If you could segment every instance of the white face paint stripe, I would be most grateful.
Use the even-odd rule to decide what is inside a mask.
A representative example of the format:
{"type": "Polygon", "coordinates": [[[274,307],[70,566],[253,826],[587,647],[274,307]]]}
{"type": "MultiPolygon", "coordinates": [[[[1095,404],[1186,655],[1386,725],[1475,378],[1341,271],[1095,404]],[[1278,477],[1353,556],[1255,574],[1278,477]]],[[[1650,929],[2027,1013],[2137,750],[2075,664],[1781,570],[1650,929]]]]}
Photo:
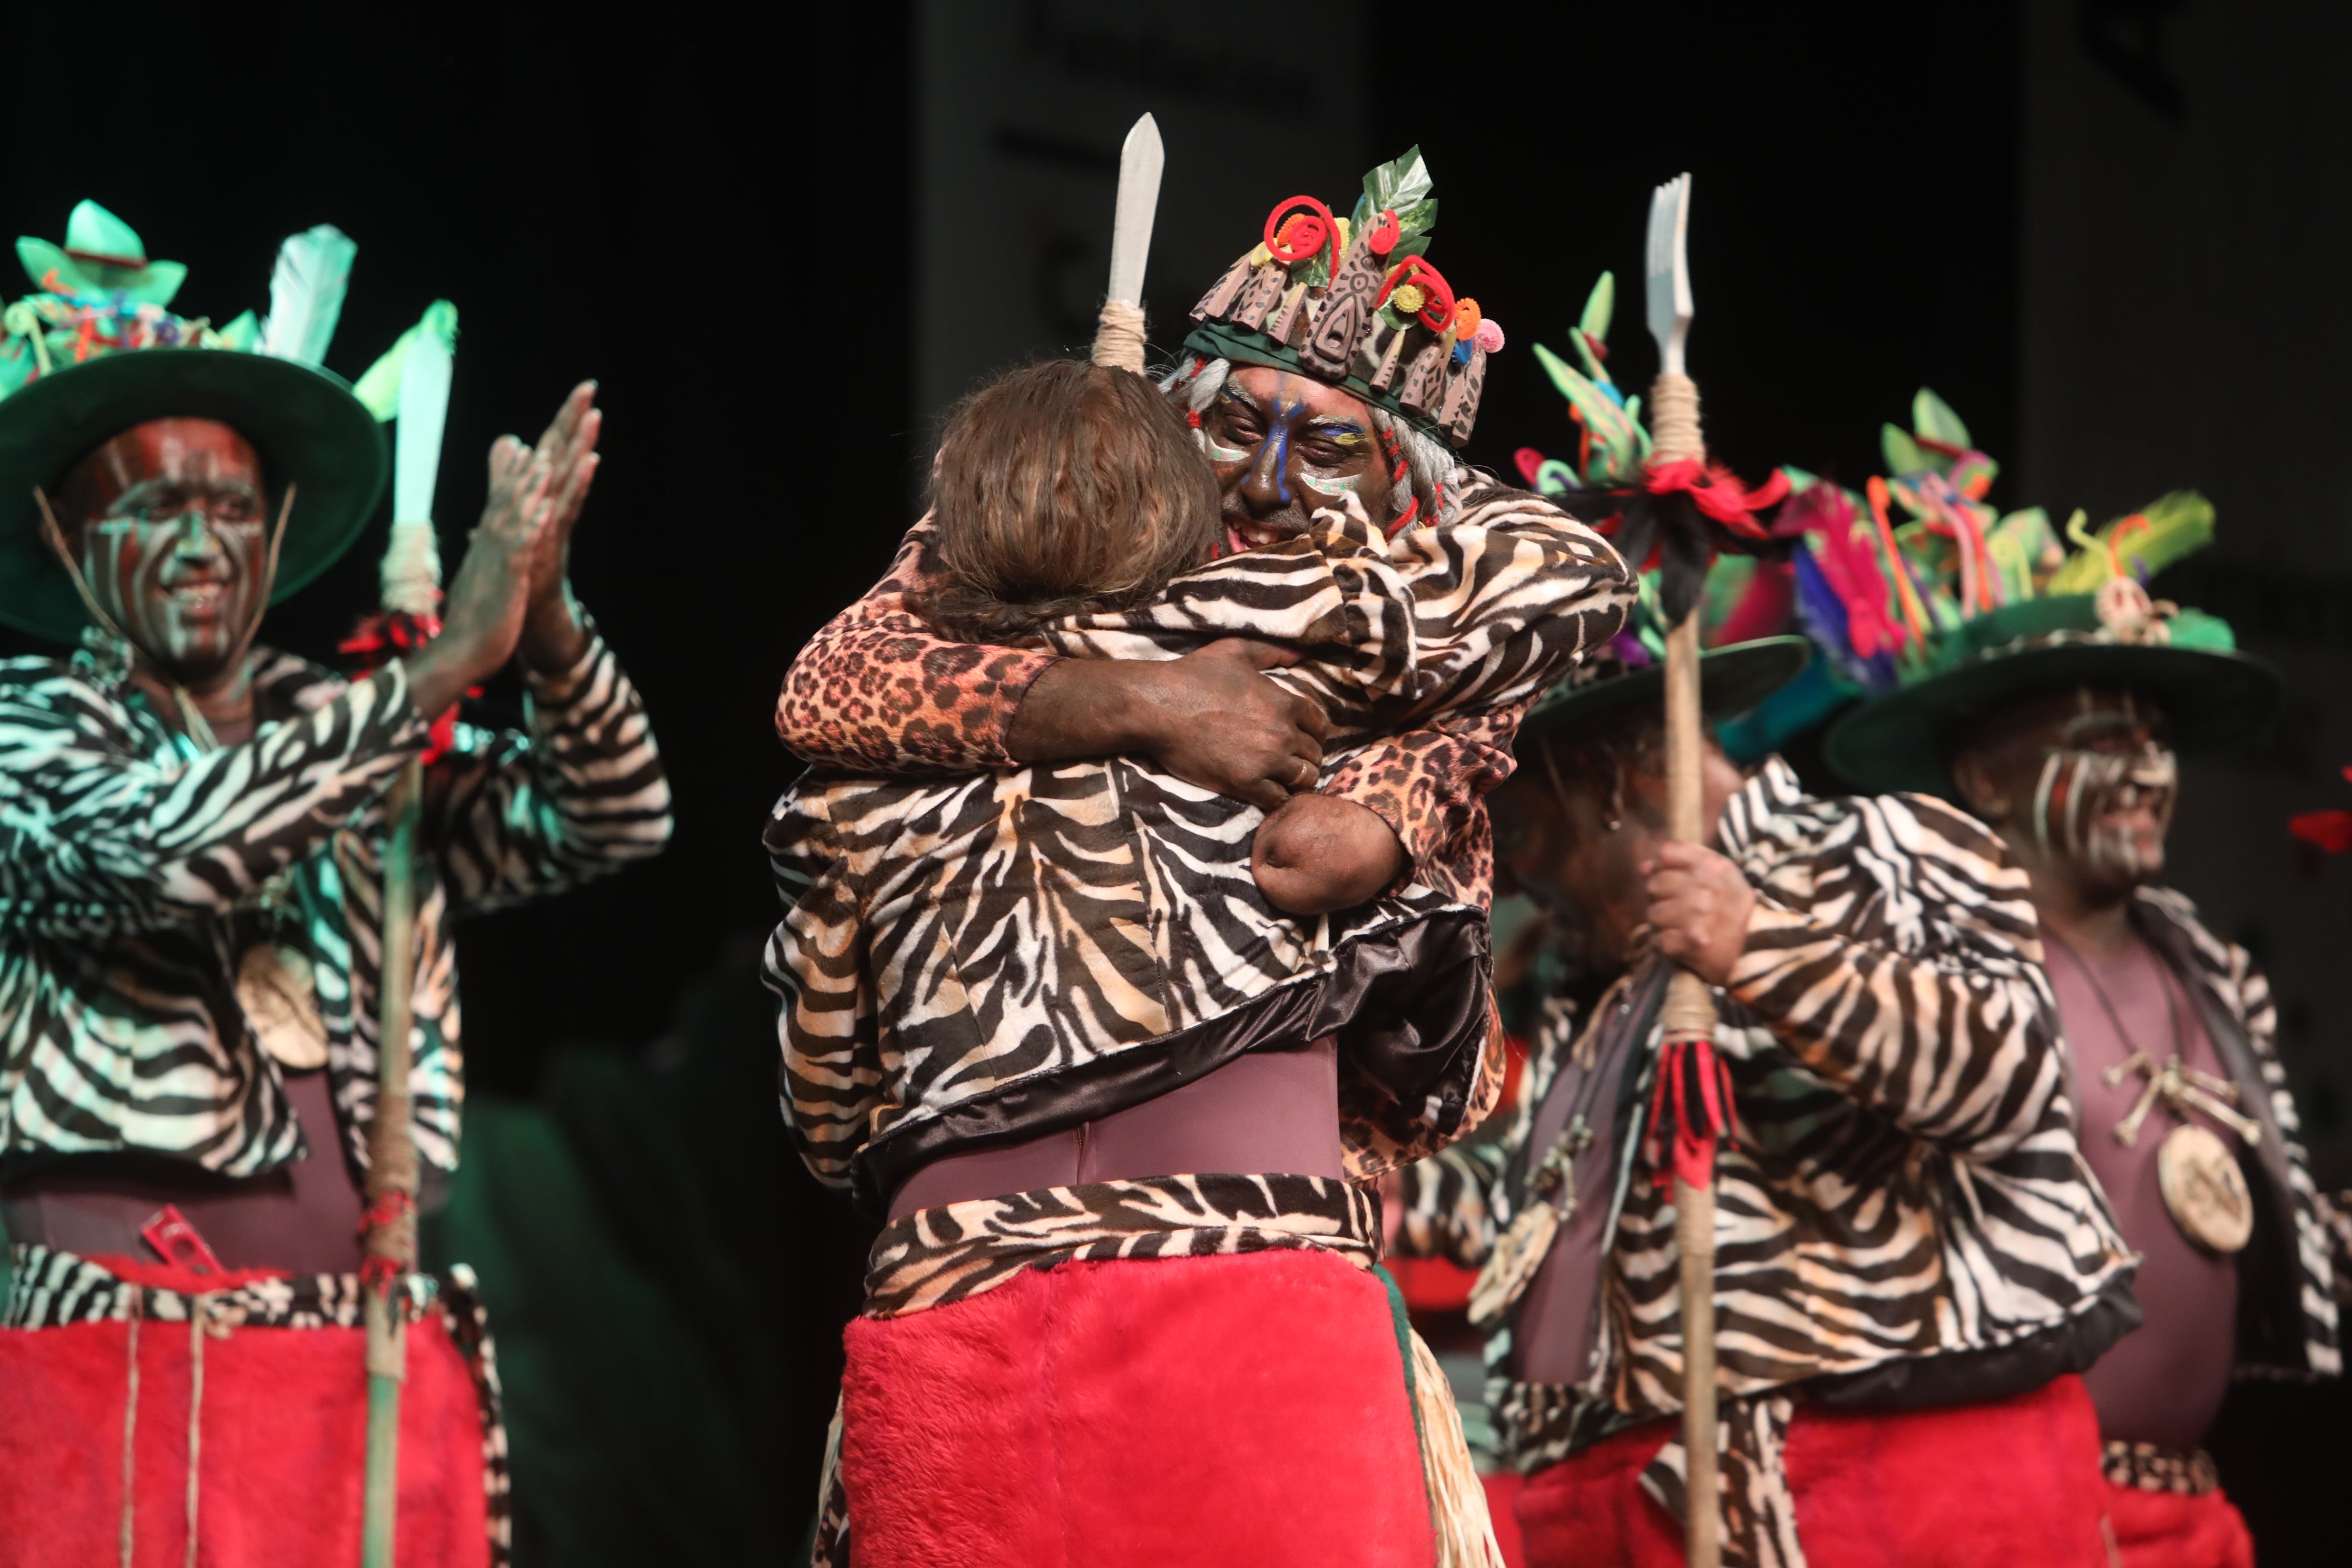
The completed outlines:
{"type": "Polygon", "coordinates": [[[2032,818],[2037,847],[2044,858],[2055,858],[2049,830],[2049,804],[2064,755],[2053,751],[2046,758],[2035,792],[2032,818]]]}
{"type": "Polygon", "coordinates": [[[1355,491],[1360,483],[1361,475],[1328,478],[1302,472],[1298,477],[1305,486],[1325,495],[1336,497],[1341,494],[1355,491]]]}

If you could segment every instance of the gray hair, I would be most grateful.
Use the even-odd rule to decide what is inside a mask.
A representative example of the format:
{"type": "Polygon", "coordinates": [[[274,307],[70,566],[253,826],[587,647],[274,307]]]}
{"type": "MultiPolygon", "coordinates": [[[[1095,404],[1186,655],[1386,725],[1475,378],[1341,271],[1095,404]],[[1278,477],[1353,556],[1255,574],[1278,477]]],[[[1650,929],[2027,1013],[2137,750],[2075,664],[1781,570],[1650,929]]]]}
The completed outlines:
{"type": "MultiPolygon", "coordinates": [[[[1402,515],[1414,500],[1420,502],[1418,521],[1435,524],[1457,519],[1462,499],[1457,463],[1449,451],[1407,419],[1400,418],[1382,408],[1367,405],[1374,429],[1393,442],[1407,467],[1407,484],[1391,491],[1391,521],[1402,515]]],[[[1158,383],[1162,393],[1193,415],[1204,415],[1224,386],[1233,370],[1231,361],[1186,356],[1158,383]]],[[[1196,429],[1196,437],[1205,447],[1208,437],[1196,429]]]]}

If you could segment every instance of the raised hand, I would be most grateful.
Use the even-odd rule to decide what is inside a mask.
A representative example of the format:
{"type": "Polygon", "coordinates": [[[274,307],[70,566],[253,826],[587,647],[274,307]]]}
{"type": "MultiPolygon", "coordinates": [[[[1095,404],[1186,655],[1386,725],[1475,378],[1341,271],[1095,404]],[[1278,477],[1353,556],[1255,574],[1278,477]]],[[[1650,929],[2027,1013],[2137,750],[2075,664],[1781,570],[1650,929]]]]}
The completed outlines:
{"type": "Polygon", "coordinates": [[[496,672],[513,655],[523,630],[532,592],[531,564],[551,526],[551,469],[547,461],[514,437],[501,437],[490,449],[488,498],[446,597],[442,633],[429,646],[404,660],[415,710],[428,719],[444,711],[467,689],[496,672]]]}
{"type": "Polygon", "coordinates": [[[546,464],[549,473],[549,518],[529,562],[530,598],[518,652],[526,667],[545,673],[557,673],[576,664],[586,647],[586,633],[570,592],[567,565],[572,535],[600,461],[595,447],[601,432],[602,413],[593,405],[597,385],[591,380],[576,386],[564,401],[533,450],[534,457],[546,464]]]}

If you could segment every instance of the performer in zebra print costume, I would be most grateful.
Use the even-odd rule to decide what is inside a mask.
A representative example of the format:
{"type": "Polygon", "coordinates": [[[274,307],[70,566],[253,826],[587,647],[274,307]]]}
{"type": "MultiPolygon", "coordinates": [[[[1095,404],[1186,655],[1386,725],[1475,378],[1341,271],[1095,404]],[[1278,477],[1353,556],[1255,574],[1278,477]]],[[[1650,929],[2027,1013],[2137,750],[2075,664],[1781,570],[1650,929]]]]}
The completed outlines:
{"type": "MultiPolygon", "coordinates": [[[[1396,1314],[1360,1180],[1462,1135],[1492,1104],[1496,1086],[1485,921],[1490,848],[1480,795],[1508,769],[1511,728],[1537,692],[1622,624],[1629,579],[1612,550],[1554,507],[1461,468],[1411,411],[1365,384],[1388,346],[1415,333],[1437,378],[1454,339],[1390,321],[1330,374],[1272,334],[1187,355],[1157,416],[1207,454],[1230,553],[1178,576],[1149,603],[1055,619],[1019,647],[956,642],[923,618],[924,605],[952,600],[929,519],[910,533],[888,578],[802,652],[778,710],[786,742],[820,765],[781,803],[768,838],[789,909],[768,958],[783,1005],[786,1105],[813,1171],[887,1209],[863,1318],[850,1326],[838,1476],[819,1551],[830,1556],[845,1516],[860,1563],[1093,1561],[1420,1564],[1480,1548],[1486,1520],[1440,1376],[1396,1314]],[[1272,826],[1304,821],[1370,849],[1375,876],[1316,915],[1286,915],[1251,863],[1272,826]],[[1305,660],[1271,675],[1213,673],[1236,635],[1305,660]]],[[[1261,314],[1322,248],[1283,221],[1289,257],[1263,264],[1261,314]]],[[[1041,430],[1007,458],[1053,445],[1041,430]]]]}
{"type": "MultiPolygon", "coordinates": [[[[2097,1490],[2073,1477],[2095,1449],[2088,1403],[2074,1377],[2133,1321],[2127,1254],[2077,1150],[2025,878],[1998,837],[1942,803],[1909,796],[1813,799],[1777,758],[1743,779],[1708,742],[1709,847],[1665,843],[1659,671],[1627,642],[1625,660],[1586,665],[1522,725],[1520,771],[1494,796],[1501,866],[1606,992],[1548,1008],[1506,1137],[1450,1149],[1404,1172],[1395,1193],[1399,1249],[1483,1269],[1471,1310],[1487,1327],[1488,1404],[1507,1462],[1527,1478],[1513,1498],[1529,1563],[1675,1564],[1682,1556],[1681,1333],[1674,1212],[1654,1131],[1655,1017],[1673,962],[1715,983],[1734,1123],[1717,1161],[1717,1328],[1726,1563],[1790,1568],[1829,1542],[1839,1562],[2095,1564],[2099,1551],[2097,1490]]],[[[1748,709],[1802,667],[1803,643],[1780,637],[1710,651],[1701,687],[1717,719],[1748,709]]]]}
{"type": "MultiPolygon", "coordinates": [[[[376,1089],[387,784],[428,752],[416,900],[412,1094],[428,1205],[457,1162],[463,1085],[451,924],[465,915],[570,887],[658,850],[668,834],[667,790],[641,703],[563,582],[563,548],[595,466],[593,386],[575,391],[536,451],[508,437],[492,451],[490,500],[452,587],[439,638],[354,681],[253,641],[267,605],[326,567],[367,522],[384,475],[375,416],[316,362],[322,329],[291,359],[161,311],[178,279],[145,262],[128,226],[88,203],[26,310],[36,328],[0,349],[13,390],[0,405],[0,616],[83,650],[0,666],[0,1209],[13,1242],[14,1289],[0,1331],[0,1512],[11,1561],[155,1561],[155,1532],[205,1562],[264,1535],[286,1561],[357,1561],[364,1398],[357,1233],[376,1089]],[[463,693],[519,654],[531,701],[527,734],[436,724],[463,693]]],[[[421,1560],[477,1564],[504,1556],[504,1452],[487,1339],[467,1292],[419,1287],[410,1308],[400,1542],[421,1560]]],[[[275,308],[292,328],[304,313],[282,288],[275,308]]]]}
{"type": "Polygon", "coordinates": [[[2219,748],[2256,730],[2278,709],[2283,683],[2269,667],[2235,653],[2226,626],[2208,616],[2148,602],[2142,581],[2210,535],[2210,504],[2180,491],[2136,512],[2005,605],[1986,606],[1950,632],[1936,674],[1883,694],[1840,723],[1830,741],[1832,762],[1859,780],[1931,791],[1989,821],[2029,875],[2065,1037],[2071,1095],[2082,1109],[2082,1143],[2141,1263],[2136,1287],[2147,1321],[2084,1375],[2101,1421],[2114,1539],[2123,1568],[2252,1564],[2256,1546],[2201,1445],[2233,1375],[2310,1379],[2340,1373],[2338,1308],[2352,1291],[2341,1195],[2315,1191],[2275,1039],[2276,1017],[2266,978],[2244,948],[2212,932],[2189,898],[2159,885],[2178,792],[2177,748],[2219,748]]]}

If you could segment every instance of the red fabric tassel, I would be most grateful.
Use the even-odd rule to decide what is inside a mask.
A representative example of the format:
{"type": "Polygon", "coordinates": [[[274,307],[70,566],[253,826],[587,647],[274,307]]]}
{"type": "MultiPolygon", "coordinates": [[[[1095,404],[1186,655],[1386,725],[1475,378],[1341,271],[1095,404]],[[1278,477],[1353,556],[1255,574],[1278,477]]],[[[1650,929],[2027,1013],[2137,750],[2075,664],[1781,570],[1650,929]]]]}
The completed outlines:
{"type": "Polygon", "coordinates": [[[2352,848],[2352,811],[2327,810],[2295,815],[2290,818],[2289,827],[2294,836],[2331,854],[2341,854],[2352,848]]]}
{"type": "Polygon", "coordinates": [[[1703,464],[1696,458],[1683,458],[1654,466],[1644,477],[1644,487],[1653,494],[1662,495],[1676,491],[1687,492],[1704,514],[1747,538],[1760,540],[1769,537],[1767,531],[1753,514],[1785,499],[1790,488],[1786,475],[1777,468],[1765,484],[1751,492],[1722,464],[1703,464]]]}
{"type": "MultiPolygon", "coordinates": [[[[422,648],[443,629],[438,616],[394,611],[373,613],[362,617],[347,637],[338,644],[339,651],[353,656],[352,668],[354,678],[365,678],[393,659],[422,648]]],[[[430,722],[427,745],[420,760],[428,766],[454,748],[457,710],[454,705],[430,722]]],[[[480,696],[480,688],[469,688],[465,694],[470,698],[480,696]]]]}
{"type": "Polygon", "coordinates": [[[1716,1053],[1711,1040],[1669,1040],[1664,1043],[1651,1115],[1648,1156],[1662,1189],[1677,1178],[1696,1188],[1712,1184],[1717,1144],[1734,1126],[1728,1067],[1716,1053]]]}

